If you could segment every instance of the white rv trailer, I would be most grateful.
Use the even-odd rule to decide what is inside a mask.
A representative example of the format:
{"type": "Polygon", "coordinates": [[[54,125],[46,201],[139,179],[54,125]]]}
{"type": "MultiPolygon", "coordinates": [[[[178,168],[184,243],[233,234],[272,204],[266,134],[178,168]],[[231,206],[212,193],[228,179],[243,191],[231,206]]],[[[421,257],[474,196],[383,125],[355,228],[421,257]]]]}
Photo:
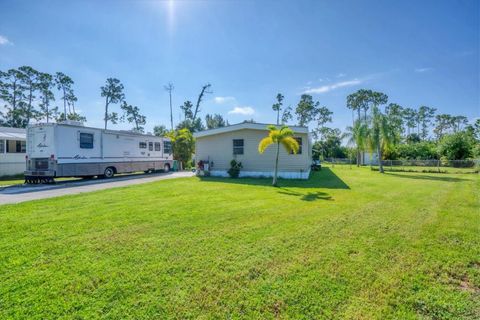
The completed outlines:
{"type": "Polygon", "coordinates": [[[89,177],[98,176],[109,178],[118,173],[122,173],[142,171],[146,172],[160,170],[168,171],[173,168],[173,161],[171,143],[170,139],[126,131],[108,130],[86,127],[77,122],[37,124],[27,127],[27,149],[25,179],[27,183],[46,182],[52,182],[54,177],[89,177]]]}

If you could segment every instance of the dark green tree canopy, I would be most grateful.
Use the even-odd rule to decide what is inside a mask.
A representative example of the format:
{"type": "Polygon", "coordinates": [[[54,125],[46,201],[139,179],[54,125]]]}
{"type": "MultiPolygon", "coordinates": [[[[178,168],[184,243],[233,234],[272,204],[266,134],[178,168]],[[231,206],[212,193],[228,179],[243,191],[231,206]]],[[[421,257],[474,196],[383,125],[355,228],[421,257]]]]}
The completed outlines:
{"type": "Polygon", "coordinates": [[[118,79],[114,78],[108,78],[105,85],[101,87],[101,96],[105,98],[105,116],[104,114],[105,129],[107,129],[108,122],[112,122],[114,124],[118,122],[118,114],[114,112],[110,113],[108,109],[110,104],[117,104],[121,102],[126,98],[123,92],[124,88],[123,84],[118,79]]]}
{"type": "Polygon", "coordinates": [[[214,115],[207,114],[205,118],[206,128],[208,129],[212,129],[226,126],[229,123],[219,114],[212,114],[214,115]]]}
{"type": "Polygon", "coordinates": [[[146,118],[144,115],[140,114],[140,110],[139,107],[130,105],[125,101],[123,101],[121,107],[124,113],[122,116],[122,120],[125,120],[134,125],[133,131],[143,133],[144,131],[144,127],[146,123],[146,118]]]}
{"type": "Polygon", "coordinates": [[[153,131],[155,136],[164,137],[169,133],[169,129],[168,131],[165,125],[156,125],[158,126],[154,126],[153,131]]]}
{"type": "Polygon", "coordinates": [[[302,94],[299,102],[296,107],[295,112],[299,126],[305,126],[314,119],[318,112],[318,109],[320,105],[320,102],[314,101],[312,96],[307,94],[302,94]]]}
{"type": "Polygon", "coordinates": [[[41,101],[39,105],[41,114],[41,118],[46,120],[47,124],[52,119],[56,118],[58,114],[58,107],[50,107],[52,101],[55,101],[55,97],[53,91],[54,85],[53,76],[47,73],[40,73],[39,78],[39,86],[38,84],[40,95],[40,99],[41,101]]]}

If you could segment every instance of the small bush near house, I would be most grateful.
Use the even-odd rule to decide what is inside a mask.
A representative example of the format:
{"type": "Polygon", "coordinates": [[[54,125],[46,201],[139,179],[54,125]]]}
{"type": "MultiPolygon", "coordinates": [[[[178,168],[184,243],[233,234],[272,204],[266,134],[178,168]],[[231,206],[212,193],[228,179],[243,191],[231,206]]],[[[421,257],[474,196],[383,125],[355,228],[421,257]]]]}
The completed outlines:
{"type": "Polygon", "coordinates": [[[243,167],[241,162],[237,162],[236,160],[232,160],[230,163],[231,168],[227,171],[230,177],[233,178],[238,178],[240,173],[240,171],[243,167]]]}

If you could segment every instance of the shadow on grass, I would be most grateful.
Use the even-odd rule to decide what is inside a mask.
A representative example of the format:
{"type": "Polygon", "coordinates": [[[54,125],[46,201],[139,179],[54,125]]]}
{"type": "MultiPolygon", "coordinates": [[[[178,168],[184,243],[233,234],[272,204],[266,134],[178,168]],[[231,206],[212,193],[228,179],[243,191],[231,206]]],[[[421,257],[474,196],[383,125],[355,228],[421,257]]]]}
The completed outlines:
{"type": "MultiPolygon", "coordinates": [[[[316,188],[339,189],[350,189],[349,186],[328,168],[322,168],[322,171],[312,172],[308,180],[292,179],[278,179],[278,187],[283,188],[288,188],[292,187],[297,188],[316,188]]],[[[272,183],[272,178],[237,178],[237,179],[217,177],[201,177],[200,179],[205,182],[218,182],[234,184],[265,186],[270,186],[272,183]]],[[[314,197],[313,195],[309,197],[314,197]]]]}
{"type": "Polygon", "coordinates": [[[422,174],[415,175],[405,174],[400,174],[389,172],[385,172],[386,175],[394,176],[394,177],[411,179],[420,180],[445,181],[443,182],[455,182],[468,181],[468,179],[453,177],[438,176],[434,176],[422,174]]]}
{"type": "Polygon", "coordinates": [[[288,195],[292,196],[296,196],[300,198],[300,200],[306,201],[327,200],[333,200],[331,196],[327,193],[318,191],[317,192],[313,192],[303,193],[294,191],[284,188],[279,188],[283,190],[278,192],[280,194],[288,195]]]}

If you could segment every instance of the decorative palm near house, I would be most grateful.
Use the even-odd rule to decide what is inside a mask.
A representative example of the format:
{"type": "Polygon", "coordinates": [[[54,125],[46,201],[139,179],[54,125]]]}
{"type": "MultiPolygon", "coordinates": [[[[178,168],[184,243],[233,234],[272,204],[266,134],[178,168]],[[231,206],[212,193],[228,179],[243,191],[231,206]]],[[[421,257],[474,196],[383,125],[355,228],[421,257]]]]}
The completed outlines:
{"type": "Polygon", "coordinates": [[[280,145],[282,145],[288,153],[298,154],[297,153],[300,147],[296,139],[293,137],[294,133],[288,126],[282,125],[280,129],[273,125],[268,126],[269,132],[268,136],[261,140],[258,146],[258,150],[260,154],[263,154],[268,147],[275,144],[275,160],[274,165],[273,186],[277,186],[278,163],[279,159],[280,145]]]}

